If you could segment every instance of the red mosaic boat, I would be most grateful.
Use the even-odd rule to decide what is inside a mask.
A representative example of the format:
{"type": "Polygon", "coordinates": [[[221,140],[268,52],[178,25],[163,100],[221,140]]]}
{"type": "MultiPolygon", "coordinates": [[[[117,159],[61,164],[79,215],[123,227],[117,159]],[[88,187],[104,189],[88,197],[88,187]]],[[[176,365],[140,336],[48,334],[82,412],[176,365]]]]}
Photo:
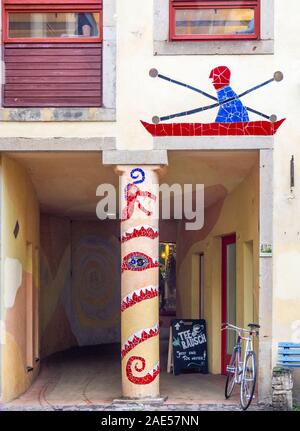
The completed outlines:
{"type": "Polygon", "coordinates": [[[152,124],[142,121],[141,122],[145,128],[153,137],[172,136],[230,136],[270,136],[274,135],[285,120],[286,119],[282,119],[276,122],[264,121],[243,122],[233,123],[166,123],[152,124]]]}

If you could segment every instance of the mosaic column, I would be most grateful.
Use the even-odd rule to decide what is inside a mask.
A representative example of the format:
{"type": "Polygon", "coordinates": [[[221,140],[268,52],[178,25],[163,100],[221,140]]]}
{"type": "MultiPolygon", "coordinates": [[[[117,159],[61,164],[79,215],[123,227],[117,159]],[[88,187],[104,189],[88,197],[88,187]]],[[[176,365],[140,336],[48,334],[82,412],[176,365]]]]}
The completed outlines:
{"type": "Polygon", "coordinates": [[[158,251],[159,247],[158,230],[159,197],[157,167],[151,166],[134,167],[130,166],[124,166],[117,168],[121,174],[120,179],[121,241],[121,331],[122,385],[124,397],[133,399],[154,398],[159,397],[159,311],[158,288],[159,279],[158,260],[158,251]]]}

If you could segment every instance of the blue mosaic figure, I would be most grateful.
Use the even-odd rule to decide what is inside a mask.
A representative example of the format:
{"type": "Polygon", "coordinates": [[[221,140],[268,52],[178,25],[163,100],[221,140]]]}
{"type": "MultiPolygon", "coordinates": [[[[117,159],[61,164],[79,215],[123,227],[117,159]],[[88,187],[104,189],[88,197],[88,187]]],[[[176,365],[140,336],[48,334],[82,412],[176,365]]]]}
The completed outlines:
{"type": "Polygon", "coordinates": [[[223,102],[229,99],[235,98],[235,100],[231,100],[230,102],[222,104],[219,109],[215,122],[220,123],[244,122],[248,122],[249,120],[248,112],[241,101],[233,90],[230,86],[230,81],[231,73],[229,68],[225,66],[219,66],[211,71],[210,77],[213,81],[213,84],[217,92],[218,99],[219,103],[223,102]]]}

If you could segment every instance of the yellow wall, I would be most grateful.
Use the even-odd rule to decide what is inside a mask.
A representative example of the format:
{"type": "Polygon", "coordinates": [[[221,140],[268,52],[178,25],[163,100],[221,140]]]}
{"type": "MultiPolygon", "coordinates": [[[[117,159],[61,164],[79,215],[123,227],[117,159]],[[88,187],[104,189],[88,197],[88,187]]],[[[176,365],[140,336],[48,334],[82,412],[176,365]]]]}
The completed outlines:
{"type": "Polygon", "coordinates": [[[208,339],[209,367],[211,373],[220,373],[221,353],[221,237],[235,232],[237,236],[237,324],[241,326],[247,325],[251,319],[258,320],[258,261],[259,239],[258,229],[259,193],[258,163],[247,178],[231,193],[222,201],[216,203],[205,211],[205,224],[201,232],[192,233],[193,238],[188,249],[185,249],[189,234],[182,226],[178,238],[177,311],[178,318],[199,318],[199,294],[198,257],[200,253],[204,253],[204,317],[207,321],[208,339]],[[253,241],[253,284],[249,280],[249,272],[251,272],[251,259],[249,255],[251,251],[251,241],[253,241]],[[250,284],[254,285],[254,290],[250,284]]]}
{"type": "MultiPolygon", "coordinates": [[[[1,156],[2,203],[1,216],[2,255],[1,270],[2,288],[4,300],[2,311],[5,331],[2,349],[2,399],[8,401],[26,390],[32,382],[38,371],[38,363],[34,362],[34,370],[28,373],[26,369],[27,364],[26,357],[26,286],[32,282],[34,298],[37,298],[37,290],[39,286],[38,262],[39,238],[39,204],[30,179],[26,171],[17,163],[6,156],[1,156]],[[20,228],[17,238],[15,238],[13,231],[18,220],[20,228]],[[33,261],[28,258],[28,249],[32,250],[33,261]]],[[[36,316],[34,316],[34,326],[36,323],[36,316]]]]}

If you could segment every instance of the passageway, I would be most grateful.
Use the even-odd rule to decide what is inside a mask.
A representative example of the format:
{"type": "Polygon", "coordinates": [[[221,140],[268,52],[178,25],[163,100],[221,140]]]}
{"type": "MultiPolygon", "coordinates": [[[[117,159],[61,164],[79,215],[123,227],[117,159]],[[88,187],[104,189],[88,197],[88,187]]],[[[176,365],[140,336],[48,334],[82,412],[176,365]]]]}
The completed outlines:
{"type": "MultiPolygon", "coordinates": [[[[42,361],[40,374],[32,386],[26,393],[7,405],[10,408],[58,408],[74,406],[85,406],[110,404],[121,396],[121,374],[120,361],[116,359],[121,347],[117,344],[77,348],[54,354],[42,361]]],[[[161,395],[168,396],[166,404],[238,404],[238,392],[227,402],[224,397],[224,391],[225,377],[220,375],[186,374],[175,376],[166,372],[167,356],[167,340],[161,340],[161,395]]]]}
{"type": "MultiPolygon", "coordinates": [[[[39,241],[33,258],[27,244],[30,238],[19,237],[24,243],[25,253],[36,277],[35,306],[24,310],[25,287],[17,286],[16,305],[11,309],[7,320],[24,352],[24,358],[18,369],[24,378],[19,388],[7,381],[7,400],[15,399],[10,406],[53,407],[79,405],[83,406],[109,404],[122,396],[120,347],[121,307],[121,252],[119,219],[98,221],[95,211],[99,199],[96,194],[98,185],[106,183],[118,187],[118,177],[110,166],[102,166],[99,153],[21,153],[7,156],[7,176],[18,169],[31,185],[32,194],[36,193],[36,212],[38,221],[33,226],[39,241]],[[20,309],[34,330],[34,337],[19,331],[20,309]]],[[[161,181],[168,185],[205,184],[204,209],[204,227],[195,231],[186,231],[185,220],[176,220],[171,210],[170,218],[159,222],[159,264],[164,273],[171,269],[164,281],[165,293],[162,299],[162,282],[159,280],[160,310],[161,377],[159,394],[167,397],[167,403],[224,403],[225,376],[221,376],[221,362],[223,353],[221,347],[221,242],[225,235],[236,234],[237,285],[234,316],[241,327],[257,319],[258,311],[258,232],[258,160],[256,152],[175,152],[170,154],[168,167],[161,181]],[[167,373],[167,357],[170,320],[176,316],[181,319],[204,319],[207,323],[208,365],[209,374],[182,374],[175,376],[167,373]],[[171,266],[168,257],[175,256],[175,265],[171,266]],[[188,172],[181,166],[191,166],[188,172]]],[[[32,207],[27,218],[19,211],[14,218],[23,227],[32,217],[32,207]]],[[[140,328],[140,302],[129,311],[137,310],[137,327],[140,328]]],[[[146,245],[137,237],[136,242],[140,250],[146,245]]],[[[135,334],[134,328],[129,328],[129,337],[135,334]]],[[[150,320],[156,321],[156,308],[150,320]]],[[[239,401],[237,395],[227,403],[239,401]]],[[[12,228],[12,243],[17,244],[12,228]]],[[[140,344],[146,351],[150,344],[140,344]]],[[[15,192],[17,200],[22,190],[15,192]]],[[[152,285],[152,281],[145,283],[146,287],[152,285]]],[[[152,323],[143,328],[153,328],[152,323]]]]}

